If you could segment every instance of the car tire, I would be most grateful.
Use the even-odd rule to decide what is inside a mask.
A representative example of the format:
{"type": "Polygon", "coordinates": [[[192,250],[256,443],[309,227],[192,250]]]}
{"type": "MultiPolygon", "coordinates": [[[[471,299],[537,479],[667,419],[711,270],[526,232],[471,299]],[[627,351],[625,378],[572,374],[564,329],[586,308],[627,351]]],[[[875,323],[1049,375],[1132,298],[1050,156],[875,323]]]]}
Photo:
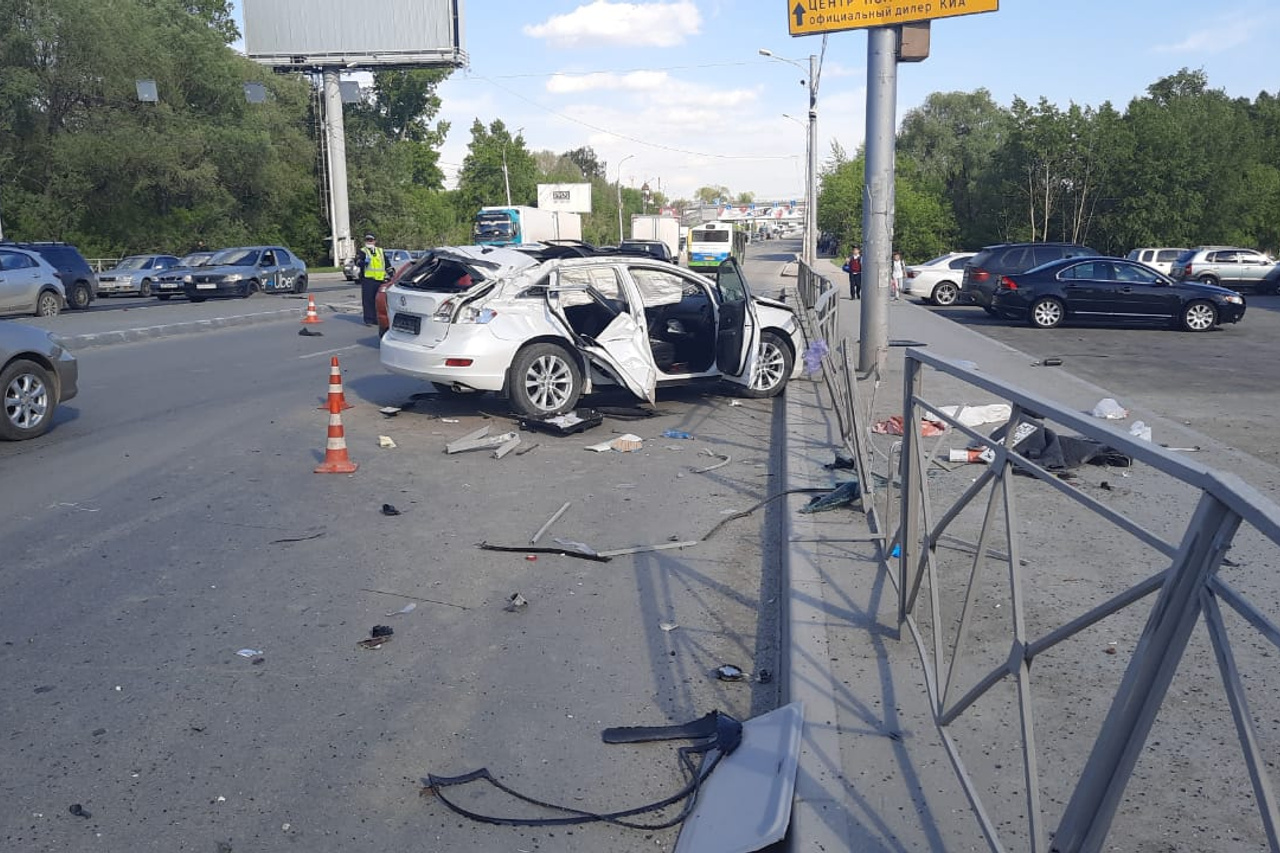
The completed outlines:
{"type": "Polygon", "coordinates": [[[1220,281],[1216,276],[1210,275],[1202,275],[1198,280],[1200,283],[1213,286],[1220,286],[1220,281]]]}
{"type": "Polygon", "coordinates": [[[955,304],[959,296],[959,291],[955,284],[951,282],[944,281],[937,284],[934,289],[930,300],[934,305],[946,307],[955,304]]]}
{"type": "Polygon", "coordinates": [[[56,385],[49,371],[37,363],[22,358],[11,363],[0,375],[0,438],[8,440],[22,440],[36,437],[47,431],[51,424],[57,401],[56,385]]]}
{"type": "Polygon", "coordinates": [[[302,294],[307,291],[308,283],[306,276],[300,276],[295,279],[292,290],[293,294],[302,294]]]}
{"type": "Polygon", "coordinates": [[[570,410],[575,406],[582,393],[583,381],[578,362],[564,347],[546,342],[530,344],[518,352],[510,368],[508,386],[512,407],[521,414],[531,417],[543,417],[561,414],[570,410]]]}
{"type": "Polygon", "coordinates": [[[138,295],[142,298],[149,298],[152,294],[152,284],[149,279],[145,279],[141,282],[138,295]]]}
{"type": "Polygon", "coordinates": [[[88,308],[92,299],[92,294],[88,283],[83,281],[78,281],[72,287],[68,301],[71,308],[80,310],[88,308]]]}
{"type": "Polygon", "coordinates": [[[171,298],[172,294],[157,294],[157,298],[161,301],[166,301],[171,298]]]}
{"type": "Polygon", "coordinates": [[[766,398],[778,395],[785,389],[794,365],[794,356],[784,339],[774,332],[766,331],[761,334],[755,368],[749,384],[743,390],[744,396],[755,398],[766,398]]]}
{"type": "Polygon", "coordinates": [[[241,291],[239,294],[240,298],[249,298],[258,290],[258,283],[254,280],[247,280],[243,283],[241,291]]]}
{"type": "Polygon", "coordinates": [[[48,317],[57,316],[61,309],[61,299],[57,293],[51,290],[44,290],[38,295],[35,310],[35,316],[48,317]]]}
{"type": "Polygon", "coordinates": [[[1034,302],[1029,309],[1028,316],[1031,325],[1037,328],[1050,329],[1059,326],[1065,318],[1066,311],[1062,301],[1052,297],[1042,297],[1034,302]]]}
{"type": "Polygon", "coordinates": [[[1218,321],[1218,313],[1216,308],[1212,303],[1202,300],[1196,300],[1183,307],[1180,317],[1181,324],[1183,329],[1190,332],[1204,332],[1212,330],[1218,321]]]}

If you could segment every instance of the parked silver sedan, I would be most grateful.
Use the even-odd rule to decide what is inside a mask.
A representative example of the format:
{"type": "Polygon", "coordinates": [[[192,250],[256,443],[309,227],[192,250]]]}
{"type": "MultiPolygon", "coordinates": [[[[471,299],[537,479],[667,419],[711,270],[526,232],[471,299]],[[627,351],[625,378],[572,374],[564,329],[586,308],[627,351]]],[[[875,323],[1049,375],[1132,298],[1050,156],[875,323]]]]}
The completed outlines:
{"type": "Polygon", "coordinates": [[[64,287],[56,269],[35,252],[8,246],[0,247],[0,314],[15,313],[34,314],[38,316],[56,316],[66,304],[64,287]]]}
{"type": "Polygon", "coordinates": [[[143,254],[123,258],[114,268],[99,273],[98,279],[99,283],[98,291],[99,297],[114,294],[136,294],[145,298],[152,295],[154,281],[162,273],[178,265],[179,260],[176,256],[165,254],[143,254]]]}
{"type": "Polygon", "coordinates": [[[29,439],[43,434],[50,428],[57,406],[75,396],[77,392],[78,368],[74,356],[57,343],[52,334],[44,329],[0,320],[0,439],[9,440],[29,439]]]}

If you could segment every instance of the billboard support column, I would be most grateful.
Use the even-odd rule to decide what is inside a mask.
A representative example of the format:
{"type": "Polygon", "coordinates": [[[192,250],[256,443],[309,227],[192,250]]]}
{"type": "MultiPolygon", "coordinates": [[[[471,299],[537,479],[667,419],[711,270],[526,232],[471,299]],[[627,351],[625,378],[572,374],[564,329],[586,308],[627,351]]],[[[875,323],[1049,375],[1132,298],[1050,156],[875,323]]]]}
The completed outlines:
{"type": "Polygon", "coordinates": [[[339,72],[335,69],[324,69],[323,74],[323,114],[326,143],[327,169],[332,212],[331,222],[333,263],[339,267],[354,258],[355,252],[350,226],[345,147],[345,133],[342,101],[339,82],[339,72]]]}
{"type": "Polygon", "coordinates": [[[878,377],[882,374],[888,355],[889,305],[894,222],[895,136],[897,73],[897,32],[893,27],[879,27],[868,30],[866,126],[866,162],[863,195],[863,283],[860,320],[859,372],[865,375],[873,373],[878,377]]]}

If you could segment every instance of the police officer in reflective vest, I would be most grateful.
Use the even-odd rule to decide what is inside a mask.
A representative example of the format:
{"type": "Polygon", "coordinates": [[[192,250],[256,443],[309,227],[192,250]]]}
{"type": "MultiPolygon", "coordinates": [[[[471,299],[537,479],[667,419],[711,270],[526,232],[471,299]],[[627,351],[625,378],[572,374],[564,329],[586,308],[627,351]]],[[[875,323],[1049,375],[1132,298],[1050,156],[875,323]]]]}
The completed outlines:
{"type": "Polygon", "coordinates": [[[367,233],[364,238],[364,246],[357,255],[356,264],[359,271],[358,279],[361,289],[363,320],[365,325],[377,325],[376,304],[376,297],[379,286],[386,278],[387,271],[385,253],[376,243],[376,237],[367,233]]]}

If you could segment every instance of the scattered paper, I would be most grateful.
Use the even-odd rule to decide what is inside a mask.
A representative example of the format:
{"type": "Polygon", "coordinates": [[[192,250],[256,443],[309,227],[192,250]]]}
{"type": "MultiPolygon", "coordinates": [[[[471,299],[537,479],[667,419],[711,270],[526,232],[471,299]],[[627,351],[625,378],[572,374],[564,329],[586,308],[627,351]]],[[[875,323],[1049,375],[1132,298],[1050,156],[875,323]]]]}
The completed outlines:
{"type": "Polygon", "coordinates": [[[628,433],[617,437],[612,440],[588,446],[585,449],[596,452],[630,452],[642,449],[643,445],[643,439],[636,435],[628,433]]]}
{"type": "Polygon", "coordinates": [[[397,445],[391,437],[384,435],[380,435],[378,440],[380,448],[386,448],[388,449],[395,448],[397,445]]]}

